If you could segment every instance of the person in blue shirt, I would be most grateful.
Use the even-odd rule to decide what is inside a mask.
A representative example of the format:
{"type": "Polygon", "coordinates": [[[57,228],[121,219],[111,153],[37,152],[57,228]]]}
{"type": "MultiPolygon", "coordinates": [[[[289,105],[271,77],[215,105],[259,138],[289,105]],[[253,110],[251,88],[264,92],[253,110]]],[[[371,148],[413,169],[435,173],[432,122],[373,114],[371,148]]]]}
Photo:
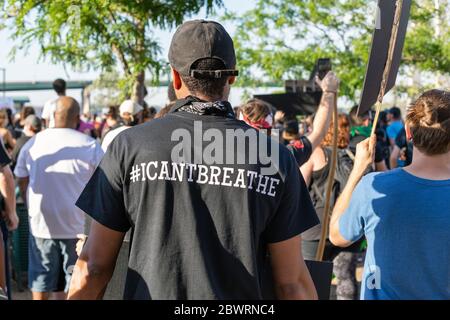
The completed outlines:
{"type": "Polygon", "coordinates": [[[389,111],[388,113],[389,125],[387,126],[386,131],[391,149],[395,146],[395,141],[398,135],[403,128],[404,126],[402,119],[401,110],[397,107],[392,107],[389,111]]]}
{"type": "Polygon", "coordinates": [[[371,173],[362,178],[365,170],[372,162],[376,137],[372,137],[358,144],[354,167],[347,184],[336,204],[330,222],[330,240],[335,245],[345,247],[365,236],[368,244],[361,290],[361,299],[435,299],[450,300],[450,98],[450,91],[432,90],[424,93],[414,104],[409,111],[406,120],[406,134],[408,140],[412,140],[414,146],[412,163],[408,166],[383,173],[371,173]]]}

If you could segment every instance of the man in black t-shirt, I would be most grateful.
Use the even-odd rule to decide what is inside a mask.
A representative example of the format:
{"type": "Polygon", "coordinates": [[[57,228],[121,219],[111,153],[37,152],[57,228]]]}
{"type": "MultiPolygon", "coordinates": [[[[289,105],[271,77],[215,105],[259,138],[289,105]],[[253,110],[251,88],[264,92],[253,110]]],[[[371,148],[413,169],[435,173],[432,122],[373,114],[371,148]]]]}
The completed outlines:
{"type": "Polygon", "coordinates": [[[300,234],[318,223],[306,186],[294,158],[287,148],[235,118],[232,107],[227,101],[230,88],[237,74],[235,54],[232,39],[220,24],[210,21],[197,20],[185,23],[177,29],[170,46],[169,59],[172,69],[173,84],[178,100],[167,116],[121,132],[110,145],[101,163],[77,201],[77,206],[93,218],[91,231],[74,270],[69,295],[69,299],[100,299],[111,276],[120,246],[126,231],[132,230],[130,255],[124,297],[128,299],[261,299],[266,297],[266,288],[271,287],[278,298],[297,299],[313,299],[318,297],[301,253],[300,234]],[[273,274],[273,282],[267,283],[265,274],[273,274]],[[271,271],[265,268],[270,255],[271,271]]]}

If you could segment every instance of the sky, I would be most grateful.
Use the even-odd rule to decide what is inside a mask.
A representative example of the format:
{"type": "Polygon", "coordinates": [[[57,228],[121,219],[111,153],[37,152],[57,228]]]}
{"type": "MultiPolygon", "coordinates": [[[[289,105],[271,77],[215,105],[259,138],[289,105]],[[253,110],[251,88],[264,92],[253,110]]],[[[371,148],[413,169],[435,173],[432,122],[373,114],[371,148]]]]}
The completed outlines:
{"type": "MultiPolygon", "coordinates": [[[[75,71],[61,64],[56,65],[46,61],[39,60],[40,50],[37,42],[32,45],[27,52],[19,52],[12,62],[9,58],[9,53],[14,44],[10,38],[11,32],[3,29],[0,33],[0,68],[6,68],[6,82],[27,81],[50,81],[61,77],[67,80],[93,80],[98,77],[99,71],[92,71],[81,73],[75,71]]],[[[240,14],[252,8],[256,0],[224,0],[225,8],[218,9],[215,17],[209,16],[210,20],[222,16],[226,9],[240,14]]],[[[7,93],[7,96],[29,96],[33,105],[41,105],[54,94],[50,91],[36,91],[32,92],[25,91],[21,92],[13,92],[7,93]]],[[[170,41],[175,30],[160,31],[155,32],[163,50],[163,56],[167,57],[170,41]]],[[[235,28],[232,23],[222,23],[228,32],[233,35],[235,28]]],[[[204,9],[202,12],[192,17],[194,19],[208,18],[204,9]]],[[[74,90],[68,93],[76,96],[80,96],[80,90],[74,90]]],[[[0,76],[0,83],[2,78],[0,76]]]]}

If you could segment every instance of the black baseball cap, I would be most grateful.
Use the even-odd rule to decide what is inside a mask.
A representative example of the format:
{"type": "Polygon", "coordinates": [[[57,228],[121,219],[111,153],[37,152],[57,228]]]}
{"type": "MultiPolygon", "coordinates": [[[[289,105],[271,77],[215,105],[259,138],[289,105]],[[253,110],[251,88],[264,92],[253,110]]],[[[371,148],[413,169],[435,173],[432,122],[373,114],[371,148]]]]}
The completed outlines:
{"type": "Polygon", "coordinates": [[[200,20],[192,20],[184,23],[177,29],[172,39],[169,51],[169,61],[172,67],[182,75],[197,78],[220,78],[224,76],[237,76],[239,71],[234,69],[236,62],[236,57],[233,42],[230,36],[221,24],[214,21],[200,20]],[[219,60],[223,63],[223,69],[215,70],[201,70],[193,68],[195,63],[203,59],[211,59],[211,58],[219,60]]]}

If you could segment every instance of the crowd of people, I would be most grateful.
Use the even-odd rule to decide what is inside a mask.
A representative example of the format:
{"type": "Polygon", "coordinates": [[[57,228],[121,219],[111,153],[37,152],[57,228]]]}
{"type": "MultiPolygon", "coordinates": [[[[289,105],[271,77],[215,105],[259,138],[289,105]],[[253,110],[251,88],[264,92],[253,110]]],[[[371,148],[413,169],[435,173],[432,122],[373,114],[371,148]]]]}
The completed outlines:
{"type": "MultiPolygon", "coordinates": [[[[338,126],[338,156],[331,203],[334,208],[323,260],[334,262],[337,300],[357,299],[358,291],[362,299],[450,299],[450,203],[450,91],[428,90],[410,106],[404,122],[400,109],[395,107],[381,113],[379,123],[373,124],[373,112],[358,113],[356,107],[332,120],[332,110],[339,93],[339,78],[332,72],[316,82],[324,94],[314,116],[299,120],[295,114],[287,114],[256,98],[234,108],[226,101],[237,74],[233,42],[221,24],[209,21],[191,21],[183,24],[174,34],[169,53],[172,80],[168,92],[168,104],[159,110],[127,100],[117,106],[110,106],[101,117],[81,115],[79,102],[67,95],[64,79],[54,80],[57,97],[45,104],[41,117],[30,107],[23,107],[16,116],[9,110],[0,110],[0,186],[4,224],[10,232],[17,228],[16,199],[26,204],[30,220],[28,284],[34,299],[101,299],[113,274],[116,261],[126,235],[131,242],[123,295],[124,299],[317,299],[317,292],[304,260],[315,260],[323,227],[326,186],[330,174],[334,120],[338,126]],[[244,158],[263,144],[277,143],[279,150],[277,173],[268,177],[260,173],[264,165],[259,157],[257,163],[233,162],[232,168],[216,164],[176,162],[172,156],[176,145],[172,133],[180,129],[194,137],[197,122],[202,122],[202,130],[214,130],[225,137],[227,130],[258,131],[256,147],[244,146],[244,158]],[[365,261],[361,282],[357,281],[356,270],[359,261],[365,261]],[[374,124],[376,135],[370,136],[374,124]],[[16,198],[16,187],[21,191],[16,198]]],[[[2,253],[0,257],[0,295],[6,291],[2,253]]],[[[195,141],[186,148],[195,156],[206,141],[195,141]]]]}

